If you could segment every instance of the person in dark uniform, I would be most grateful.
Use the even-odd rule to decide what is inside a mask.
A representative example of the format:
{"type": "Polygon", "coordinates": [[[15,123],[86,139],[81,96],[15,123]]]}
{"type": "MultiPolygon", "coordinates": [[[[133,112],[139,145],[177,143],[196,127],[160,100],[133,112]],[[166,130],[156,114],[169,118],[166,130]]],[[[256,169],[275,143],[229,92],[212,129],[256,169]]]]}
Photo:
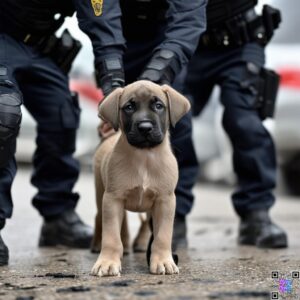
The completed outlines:
{"type": "MultiPolygon", "coordinates": [[[[76,96],[68,88],[68,73],[74,53],[73,47],[70,48],[70,41],[76,44],[68,34],[59,40],[53,35],[63,22],[66,16],[71,16],[76,11],[80,27],[91,39],[94,53],[97,82],[106,96],[116,87],[124,86],[124,64],[127,84],[139,78],[151,80],[158,83],[170,83],[192,55],[200,35],[205,30],[205,10],[206,0],[187,2],[182,0],[154,1],[138,1],[100,0],[82,1],[78,0],[58,1],[27,1],[25,6],[21,0],[1,0],[0,5],[0,231],[4,227],[6,218],[11,217],[12,211],[11,187],[16,171],[15,153],[17,136],[21,122],[21,112],[20,107],[23,103],[37,122],[37,147],[33,159],[34,170],[31,183],[39,190],[33,199],[33,203],[44,219],[39,242],[39,246],[53,246],[59,244],[75,247],[88,247],[92,237],[92,229],[84,224],[74,210],[80,195],[72,191],[79,174],[79,166],[74,157],[76,131],[78,127],[80,110],[76,96]],[[127,40],[128,50],[125,55],[126,46],[123,31],[127,40]]],[[[174,145],[178,155],[181,172],[177,193],[178,197],[192,198],[191,189],[197,164],[195,159],[191,159],[182,145],[194,153],[190,138],[190,117],[184,120],[174,131],[174,145]]],[[[0,236],[0,266],[8,263],[8,250],[0,236]]]]}
{"type": "MultiPolygon", "coordinates": [[[[10,1],[2,0],[0,4],[0,231],[4,227],[6,219],[11,217],[13,205],[11,194],[11,187],[17,168],[14,156],[16,148],[16,140],[21,122],[21,112],[20,108],[23,103],[37,122],[37,136],[36,140],[37,148],[33,157],[33,172],[31,182],[38,190],[33,199],[33,204],[42,216],[44,220],[39,240],[39,246],[54,246],[59,244],[72,247],[89,248],[93,233],[92,228],[83,223],[75,211],[75,206],[79,198],[78,194],[72,191],[79,174],[79,164],[74,158],[76,131],[78,127],[80,110],[76,96],[71,93],[68,86],[68,77],[46,51],[51,50],[50,44],[54,39],[53,34],[62,24],[65,16],[73,15],[75,8],[71,1],[27,1],[25,5],[22,1],[16,0],[10,1]],[[61,14],[60,19],[53,18],[57,14],[61,14]]],[[[8,250],[0,236],[0,265],[8,264],[8,250]]]]}
{"type": "MultiPolygon", "coordinates": [[[[180,71],[187,63],[195,49],[200,35],[205,30],[206,22],[205,13],[206,1],[195,1],[191,2],[151,0],[147,1],[139,0],[120,0],[123,32],[127,47],[123,57],[126,85],[138,79],[147,79],[159,84],[175,84],[175,88],[180,91],[183,84],[176,78],[180,71]]],[[[192,188],[195,184],[198,172],[198,164],[192,139],[191,113],[182,118],[171,131],[171,142],[179,167],[179,179],[176,189],[176,211],[173,236],[173,250],[180,246],[186,246],[186,215],[190,210],[190,204],[193,200],[192,188]]],[[[104,94],[108,94],[112,88],[109,80],[107,86],[101,82],[103,76],[98,76],[98,85],[103,87],[104,94]]],[[[106,74],[106,68],[102,65],[97,70],[105,70],[99,73],[106,74]]],[[[120,76],[117,69],[115,77],[120,76]]],[[[104,130],[109,131],[109,127],[104,130]]]]}
{"type": "Polygon", "coordinates": [[[239,244],[253,245],[265,248],[287,247],[287,234],[270,220],[269,209],[273,206],[275,199],[272,191],[276,184],[276,163],[275,150],[272,138],[264,126],[261,120],[272,116],[278,81],[277,75],[273,72],[264,68],[265,59],[264,48],[269,41],[281,21],[279,11],[268,6],[264,6],[262,15],[257,15],[254,9],[258,0],[210,0],[207,6],[207,31],[202,35],[195,54],[189,64],[186,77],[184,93],[190,96],[193,102],[193,113],[196,115],[200,113],[206,104],[214,86],[219,84],[221,91],[221,102],[224,107],[223,126],[230,139],[233,149],[233,165],[238,181],[238,188],[232,196],[234,208],[241,219],[238,240],[239,244]]]}

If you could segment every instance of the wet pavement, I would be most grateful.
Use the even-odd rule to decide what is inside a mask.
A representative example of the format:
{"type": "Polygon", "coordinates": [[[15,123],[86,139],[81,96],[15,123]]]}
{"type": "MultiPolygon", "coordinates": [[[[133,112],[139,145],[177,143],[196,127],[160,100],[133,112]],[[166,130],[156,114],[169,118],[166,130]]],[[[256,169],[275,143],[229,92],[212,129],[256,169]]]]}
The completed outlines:
{"type": "MultiPolygon", "coordinates": [[[[195,188],[196,198],[195,206],[188,220],[189,232],[189,251],[178,251],[180,275],[153,276],[149,274],[144,254],[130,254],[124,257],[122,276],[115,278],[99,278],[88,275],[97,256],[86,250],[71,250],[67,248],[38,248],[37,244],[41,222],[41,218],[31,205],[30,200],[35,191],[29,184],[30,170],[20,169],[13,187],[14,211],[13,218],[7,222],[3,237],[10,250],[10,266],[0,268],[0,300],[16,299],[20,300],[41,299],[49,300],[54,299],[131,299],[168,299],[172,300],[217,299],[300,299],[300,281],[297,277],[300,270],[300,199],[283,196],[278,197],[277,205],[272,211],[272,217],[280,225],[286,229],[289,235],[289,248],[281,250],[262,250],[251,247],[239,247],[236,243],[238,220],[233,211],[230,200],[231,189],[200,184],[195,188]]],[[[83,172],[76,187],[82,196],[77,210],[86,222],[92,225],[95,213],[93,175],[88,172],[83,172]]],[[[136,233],[139,222],[136,214],[130,214],[130,224],[132,236],[136,233]]]]}

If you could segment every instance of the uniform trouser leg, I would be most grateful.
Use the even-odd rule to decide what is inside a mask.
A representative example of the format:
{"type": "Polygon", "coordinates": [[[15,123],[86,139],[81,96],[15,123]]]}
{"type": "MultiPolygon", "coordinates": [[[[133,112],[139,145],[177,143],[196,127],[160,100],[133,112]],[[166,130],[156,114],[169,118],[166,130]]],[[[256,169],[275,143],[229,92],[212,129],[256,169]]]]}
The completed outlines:
{"type": "Polygon", "coordinates": [[[191,96],[194,102],[194,112],[199,113],[204,107],[207,102],[213,86],[217,84],[221,86],[221,101],[224,106],[223,125],[231,141],[233,148],[233,158],[234,170],[238,179],[238,190],[233,194],[232,198],[235,209],[240,216],[245,215],[247,212],[259,209],[269,209],[273,204],[275,200],[271,190],[275,187],[276,179],[276,160],[274,144],[269,133],[263,125],[255,108],[256,97],[254,84],[258,75],[248,71],[247,64],[248,61],[258,66],[262,66],[264,62],[264,52],[262,48],[256,44],[252,43],[236,49],[218,50],[212,51],[199,49],[190,62],[185,86],[186,90],[185,92],[191,96]]]}
{"type": "MultiPolygon", "coordinates": [[[[188,214],[192,209],[194,197],[192,191],[192,189],[197,179],[198,167],[196,156],[192,139],[192,117],[190,113],[186,115],[177,123],[175,128],[171,130],[171,144],[179,166],[179,179],[175,190],[176,198],[176,213],[182,215],[188,214]]],[[[152,51],[157,45],[154,40],[153,45],[142,42],[128,42],[127,46],[128,50],[125,56],[124,62],[125,64],[125,75],[127,84],[136,80],[151,57],[152,51]]],[[[182,83],[181,79],[177,79],[175,88],[176,88],[181,92],[182,83]]]]}
{"type": "MultiPolygon", "coordinates": [[[[176,194],[176,213],[180,215],[187,215],[191,210],[193,206],[194,198],[192,191],[192,189],[196,182],[198,174],[198,163],[192,137],[192,113],[188,112],[176,125],[175,128],[171,128],[171,142],[175,156],[176,156],[179,168],[179,177],[175,192],[176,194]]],[[[184,94],[184,83],[187,70],[186,67],[177,77],[173,85],[175,89],[184,94]]]]}
{"type": "Polygon", "coordinates": [[[177,185],[175,190],[176,198],[176,213],[183,216],[187,215],[191,210],[193,205],[194,197],[192,191],[192,189],[196,181],[198,173],[198,165],[192,139],[192,119],[191,112],[190,112],[182,118],[176,125],[174,129],[171,129],[171,144],[176,158],[178,163],[179,169],[179,177],[177,185]]]}
{"type": "Polygon", "coordinates": [[[250,85],[258,75],[250,73],[247,68],[245,62],[241,62],[227,69],[222,75],[224,79],[221,85],[221,100],[225,108],[223,118],[223,125],[231,141],[233,148],[233,158],[234,170],[238,178],[238,188],[232,197],[234,206],[238,214],[243,217],[247,212],[261,209],[268,209],[274,204],[274,197],[271,190],[275,187],[276,179],[276,160],[274,144],[269,133],[263,125],[261,120],[257,112],[254,108],[256,97],[250,85]]]}
{"type": "Polygon", "coordinates": [[[1,149],[11,149],[8,151],[0,151],[0,155],[3,155],[0,160],[0,222],[2,225],[4,219],[10,218],[12,214],[13,206],[11,191],[12,184],[17,170],[16,162],[14,156],[16,137],[18,131],[19,123],[14,124],[18,126],[13,126],[12,120],[14,120],[16,116],[21,117],[20,105],[22,101],[22,97],[17,83],[15,78],[13,62],[23,59],[22,53],[19,53],[21,50],[14,47],[14,42],[4,34],[0,34],[0,66],[1,70],[0,79],[0,108],[1,136],[0,147],[4,147],[1,149]],[[15,99],[17,99],[18,104],[16,105],[15,99]],[[11,138],[6,139],[7,136],[11,136],[11,138]],[[9,82],[8,86],[5,82],[9,82]]]}
{"type": "Polygon", "coordinates": [[[12,214],[13,205],[11,193],[11,187],[13,182],[14,176],[15,178],[17,168],[16,167],[16,163],[14,158],[11,158],[6,166],[1,168],[0,171],[0,220],[3,219],[10,218],[12,214]]]}
{"type": "Polygon", "coordinates": [[[23,79],[20,84],[24,98],[24,104],[37,122],[37,136],[36,141],[37,147],[33,159],[34,169],[32,177],[32,184],[39,190],[33,199],[33,204],[39,211],[42,216],[49,217],[63,213],[66,209],[71,209],[75,207],[79,197],[78,193],[73,193],[72,190],[79,174],[79,165],[73,156],[75,149],[76,132],[79,122],[79,111],[78,102],[72,97],[68,87],[68,79],[49,58],[41,58],[35,60],[23,79]]]}

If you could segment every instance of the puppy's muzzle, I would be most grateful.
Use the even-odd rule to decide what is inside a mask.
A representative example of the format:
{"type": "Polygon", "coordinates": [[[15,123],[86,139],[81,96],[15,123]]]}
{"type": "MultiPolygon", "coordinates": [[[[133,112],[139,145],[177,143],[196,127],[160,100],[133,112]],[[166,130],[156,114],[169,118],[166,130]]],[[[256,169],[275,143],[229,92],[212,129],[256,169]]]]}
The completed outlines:
{"type": "Polygon", "coordinates": [[[132,145],[139,148],[149,148],[154,147],[158,145],[163,141],[164,135],[157,124],[154,122],[150,120],[141,120],[143,121],[139,121],[134,124],[132,130],[126,134],[128,142],[132,145]]]}
{"type": "Polygon", "coordinates": [[[142,135],[148,135],[151,131],[152,133],[153,128],[153,124],[149,121],[142,121],[138,123],[137,127],[139,131],[142,135]]]}

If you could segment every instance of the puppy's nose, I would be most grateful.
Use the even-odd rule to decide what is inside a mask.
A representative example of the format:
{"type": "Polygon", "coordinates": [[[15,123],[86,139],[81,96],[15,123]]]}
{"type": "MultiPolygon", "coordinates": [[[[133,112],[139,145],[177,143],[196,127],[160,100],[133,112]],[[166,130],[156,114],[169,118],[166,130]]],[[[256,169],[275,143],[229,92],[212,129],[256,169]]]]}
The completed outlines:
{"type": "Polygon", "coordinates": [[[153,124],[149,121],[143,121],[138,124],[138,129],[141,133],[145,134],[150,132],[153,128],[153,124]]]}

